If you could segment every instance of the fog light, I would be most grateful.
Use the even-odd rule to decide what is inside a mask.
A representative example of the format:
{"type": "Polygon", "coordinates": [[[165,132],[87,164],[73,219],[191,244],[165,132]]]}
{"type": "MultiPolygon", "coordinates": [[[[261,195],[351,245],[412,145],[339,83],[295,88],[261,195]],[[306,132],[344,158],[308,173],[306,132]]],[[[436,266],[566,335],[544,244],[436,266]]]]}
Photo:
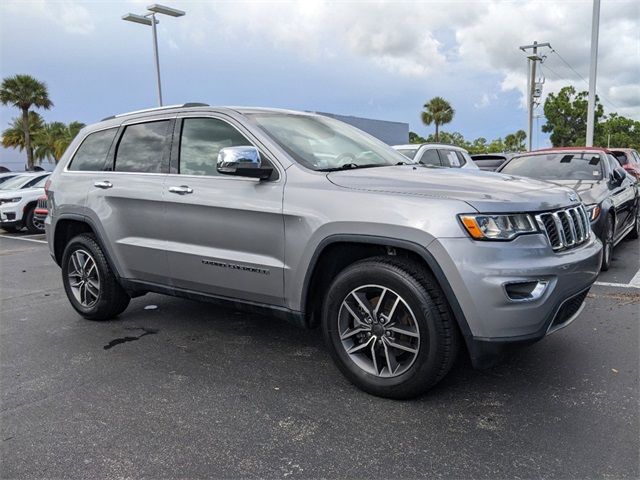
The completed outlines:
{"type": "Polygon", "coordinates": [[[512,301],[533,301],[543,297],[549,282],[542,280],[533,280],[535,281],[513,282],[505,283],[504,286],[505,292],[508,298],[512,301]]]}

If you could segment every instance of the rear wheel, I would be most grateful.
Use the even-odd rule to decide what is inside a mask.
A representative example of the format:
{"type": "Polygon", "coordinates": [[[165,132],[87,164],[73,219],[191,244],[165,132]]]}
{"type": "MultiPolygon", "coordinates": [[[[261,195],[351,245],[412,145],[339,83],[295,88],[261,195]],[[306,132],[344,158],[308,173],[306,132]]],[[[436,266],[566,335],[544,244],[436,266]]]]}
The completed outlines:
{"type": "Polygon", "coordinates": [[[613,218],[611,215],[607,215],[606,221],[604,226],[602,239],[603,247],[603,254],[601,267],[601,271],[605,271],[609,270],[611,263],[613,249],[614,239],[614,227],[613,218]]]}
{"type": "Polygon", "coordinates": [[[34,234],[43,233],[45,229],[44,227],[44,223],[35,216],[35,206],[30,208],[25,215],[25,225],[27,228],[28,232],[34,234]]]}
{"type": "Polygon", "coordinates": [[[337,276],[330,288],[323,306],[322,326],[325,339],[331,354],[338,367],[349,380],[363,390],[376,395],[392,398],[411,398],[428,390],[447,374],[456,358],[460,342],[458,331],[443,294],[431,275],[407,260],[395,257],[377,257],[358,262],[348,267],[337,276]]]}
{"type": "Polygon", "coordinates": [[[83,234],[73,238],[66,247],[62,259],[62,274],[65,291],[70,302],[76,311],[86,318],[92,320],[106,320],[114,317],[123,312],[129,304],[130,297],[119,284],[116,277],[112,271],[101,248],[91,234],[83,234]]]}

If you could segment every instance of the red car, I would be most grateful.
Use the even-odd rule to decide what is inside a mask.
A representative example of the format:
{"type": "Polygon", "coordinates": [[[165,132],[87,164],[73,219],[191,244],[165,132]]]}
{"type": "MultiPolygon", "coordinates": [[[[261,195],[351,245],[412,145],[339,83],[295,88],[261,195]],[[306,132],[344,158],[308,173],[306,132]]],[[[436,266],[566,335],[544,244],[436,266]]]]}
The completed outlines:
{"type": "Polygon", "coordinates": [[[44,226],[44,222],[48,214],[47,196],[44,194],[38,198],[36,206],[34,210],[34,220],[40,224],[44,226]]]}
{"type": "Polygon", "coordinates": [[[640,155],[637,150],[629,148],[609,148],[611,152],[627,172],[633,176],[638,180],[640,180],[640,155]]]}

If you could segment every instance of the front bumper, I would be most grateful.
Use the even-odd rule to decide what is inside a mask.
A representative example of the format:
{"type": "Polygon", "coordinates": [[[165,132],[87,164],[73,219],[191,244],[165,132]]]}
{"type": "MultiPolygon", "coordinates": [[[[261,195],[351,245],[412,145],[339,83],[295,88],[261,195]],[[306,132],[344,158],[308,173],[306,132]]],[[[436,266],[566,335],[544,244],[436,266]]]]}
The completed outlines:
{"type": "Polygon", "coordinates": [[[434,241],[429,248],[448,280],[464,318],[457,321],[465,323],[462,329],[475,367],[491,365],[509,345],[518,345],[535,342],[549,333],[565,326],[575,319],[590,287],[596,279],[600,269],[602,245],[592,232],[589,240],[579,247],[557,253],[553,251],[544,235],[523,235],[509,242],[480,242],[467,238],[447,238],[434,241]],[[538,298],[523,300],[514,300],[507,295],[506,286],[514,283],[538,281],[546,284],[546,288],[538,298]]]}

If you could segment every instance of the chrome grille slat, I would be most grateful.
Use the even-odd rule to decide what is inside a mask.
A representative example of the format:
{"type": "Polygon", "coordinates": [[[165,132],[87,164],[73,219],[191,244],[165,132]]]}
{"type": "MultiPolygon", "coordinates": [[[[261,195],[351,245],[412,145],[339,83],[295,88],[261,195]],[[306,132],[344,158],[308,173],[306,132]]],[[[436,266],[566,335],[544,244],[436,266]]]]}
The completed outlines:
{"type": "Polygon", "coordinates": [[[583,206],[579,205],[551,212],[546,212],[535,215],[536,222],[547,237],[551,246],[554,251],[560,251],[576,247],[588,240],[590,232],[590,223],[583,206]]]}

